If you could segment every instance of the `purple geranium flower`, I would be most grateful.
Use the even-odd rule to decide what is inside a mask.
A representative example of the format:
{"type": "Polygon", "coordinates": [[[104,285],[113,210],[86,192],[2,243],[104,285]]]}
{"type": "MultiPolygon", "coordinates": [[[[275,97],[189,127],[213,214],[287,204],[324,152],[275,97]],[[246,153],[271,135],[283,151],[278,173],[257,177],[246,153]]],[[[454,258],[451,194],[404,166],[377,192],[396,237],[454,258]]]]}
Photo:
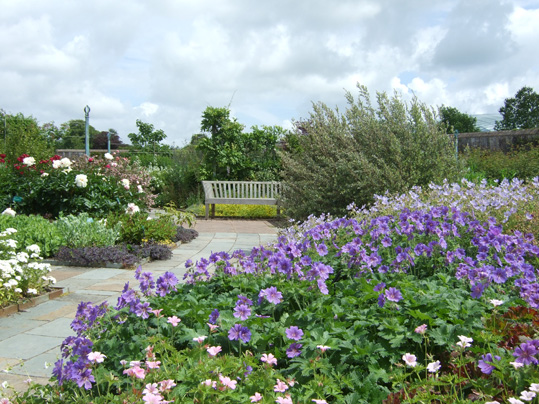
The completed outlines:
{"type": "Polygon", "coordinates": [[[214,309],[210,315],[209,318],[209,323],[214,324],[216,324],[218,317],[219,319],[220,314],[218,310],[219,309],[214,309]]]}
{"type": "Polygon", "coordinates": [[[324,256],[328,254],[328,250],[327,246],[323,243],[321,243],[316,245],[316,250],[317,252],[320,256],[324,256]]]}
{"type": "Polygon", "coordinates": [[[489,353],[485,354],[487,355],[482,355],[481,359],[478,362],[478,367],[480,368],[481,372],[485,374],[490,375],[495,368],[496,367],[492,364],[494,359],[498,361],[502,358],[501,357],[496,355],[494,357],[489,353]]]}
{"type": "Polygon", "coordinates": [[[298,341],[301,339],[304,333],[303,333],[302,329],[301,329],[296,326],[291,326],[285,330],[285,335],[286,333],[287,338],[298,341]]]}
{"type": "Polygon", "coordinates": [[[286,351],[286,353],[289,358],[293,358],[299,356],[301,353],[302,344],[298,343],[292,343],[286,351]]]}
{"type": "Polygon", "coordinates": [[[262,289],[259,295],[259,297],[264,297],[271,303],[276,304],[274,305],[279,304],[282,300],[282,293],[278,291],[276,287],[272,286],[272,287],[266,289],[262,289]]]}
{"type": "Polygon", "coordinates": [[[251,333],[249,329],[247,327],[243,326],[240,324],[235,324],[229,331],[229,339],[232,340],[240,340],[246,343],[250,341],[251,337],[251,333]]]}
{"type": "Polygon", "coordinates": [[[513,353],[513,356],[516,357],[516,361],[525,365],[538,364],[539,362],[534,356],[539,352],[535,346],[530,343],[524,343],[517,347],[513,353]]]}
{"type": "Polygon", "coordinates": [[[391,287],[385,291],[385,296],[387,300],[395,302],[399,302],[402,298],[402,296],[401,292],[397,289],[393,287],[391,287]]]}
{"type": "Polygon", "coordinates": [[[240,304],[235,307],[235,309],[234,314],[233,312],[234,317],[239,318],[243,321],[244,321],[251,315],[251,311],[250,307],[245,304],[240,304]]]}

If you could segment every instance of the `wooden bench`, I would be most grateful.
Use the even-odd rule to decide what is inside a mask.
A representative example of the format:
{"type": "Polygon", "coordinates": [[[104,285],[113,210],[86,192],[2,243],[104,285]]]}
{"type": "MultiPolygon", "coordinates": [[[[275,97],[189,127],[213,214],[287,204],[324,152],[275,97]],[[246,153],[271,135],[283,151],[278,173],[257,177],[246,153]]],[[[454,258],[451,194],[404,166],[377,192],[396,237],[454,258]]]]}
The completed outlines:
{"type": "Polygon", "coordinates": [[[277,205],[277,214],[280,214],[280,208],[277,198],[280,192],[281,182],[262,182],[240,181],[202,181],[205,194],[205,218],[209,219],[209,206],[212,205],[212,218],[215,217],[215,204],[234,204],[257,205],[277,205]]]}

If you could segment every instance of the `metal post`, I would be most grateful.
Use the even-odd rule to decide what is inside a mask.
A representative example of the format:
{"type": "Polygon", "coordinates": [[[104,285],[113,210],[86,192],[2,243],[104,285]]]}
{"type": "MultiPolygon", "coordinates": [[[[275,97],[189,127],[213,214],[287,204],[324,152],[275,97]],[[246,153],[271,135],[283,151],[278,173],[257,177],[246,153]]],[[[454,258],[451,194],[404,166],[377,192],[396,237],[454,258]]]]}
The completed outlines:
{"type": "Polygon", "coordinates": [[[111,133],[109,132],[107,132],[108,148],[108,152],[110,155],[111,151],[111,143],[110,145],[111,133]]]}
{"type": "Polygon", "coordinates": [[[456,129],[454,133],[455,139],[455,155],[456,161],[458,164],[458,139],[459,131],[457,130],[456,129]]]}
{"type": "Polygon", "coordinates": [[[85,116],[85,139],[86,153],[87,157],[90,157],[89,132],[89,118],[90,108],[88,105],[84,108],[85,116]]]}

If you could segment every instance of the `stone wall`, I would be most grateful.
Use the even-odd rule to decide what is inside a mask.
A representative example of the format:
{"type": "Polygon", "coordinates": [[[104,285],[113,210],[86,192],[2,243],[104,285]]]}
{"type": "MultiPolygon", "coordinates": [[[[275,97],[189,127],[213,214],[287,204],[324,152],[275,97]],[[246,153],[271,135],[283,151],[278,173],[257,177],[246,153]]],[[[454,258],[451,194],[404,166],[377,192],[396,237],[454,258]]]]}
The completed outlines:
{"type": "Polygon", "coordinates": [[[471,148],[481,148],[496,151],[500,150],[506,152],[510,150],[512,146],[534,142],[539,144],[539,128],[535,128],[533,129],[528,129],[508,131],[487,132],[465,133],[460,133],[458,136],[458,144],[459,152],[463,152],[468,145],[471,148]]]}

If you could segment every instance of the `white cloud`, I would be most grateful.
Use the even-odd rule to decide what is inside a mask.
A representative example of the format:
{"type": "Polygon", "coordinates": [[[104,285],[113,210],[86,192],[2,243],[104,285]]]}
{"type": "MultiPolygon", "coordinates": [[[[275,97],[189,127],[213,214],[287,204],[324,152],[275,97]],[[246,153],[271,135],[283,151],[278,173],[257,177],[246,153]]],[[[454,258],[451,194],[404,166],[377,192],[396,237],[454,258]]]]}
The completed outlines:
{"type": "Polygon", "coordinates": [[[89,2],[27,0],[23,2],[3,2],[0,17],[0,107],[9,112],[31,114],[41,122],[54,121],[58,124],[83,117],[83,107],[90,104],[92,125],[101,131],[114,127],[125,141],[129,132],[136,132],[135,119],[141,119],[167,132],[167,142],[181,145],[200,130],[201,114],[207,106],[231,106],[239,121],[248,128],[254,125],[289,125],[290,121],[308,117],[312,101],[322,101],[331,106],[345,106],[344,90],[355,92],[356,82],[367,85],[371,93],[396,90],[415,94],[426,103],[453,106],[469,113],[495,113],[506,99],[526,84],[539,91],[539,53],[535,50],[539,39],[539,2],[535,0],[417,0],[413,2],[354,0],[308,0],[261,2],[256,3],[246,0],[199,1],[167,0],[151,3],[141,0],[97,0],[89,2]]]}

